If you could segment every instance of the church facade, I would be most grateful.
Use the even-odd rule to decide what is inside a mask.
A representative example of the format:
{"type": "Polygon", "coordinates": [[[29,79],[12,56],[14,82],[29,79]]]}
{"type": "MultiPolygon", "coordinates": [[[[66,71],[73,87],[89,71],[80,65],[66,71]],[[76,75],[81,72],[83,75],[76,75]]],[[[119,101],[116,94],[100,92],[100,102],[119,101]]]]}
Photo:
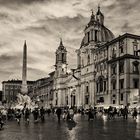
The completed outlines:
{"type": "Polygon", "coordinates": [[[140,36],[126,33],[116,38],[115,38],[113,34],[104,24],[104,16],[99,7],[95,16],[92,12],[89,23],[86,26],[84,30],[84,36],[81,43],[80,47],[76,50],[77,56],[77,69],[72,69],[72,73],[67,73],[67,51],[63,44],[61,39],[60,44],[56,52],[56,56],[55,71],[53,85],[53,99],[52,106],[82,106],[84,107],[89,106],[107,106],[111,105],[118,106],[122,105],[127,106],[131,105],[136,104],[140,101],[140,94],[139,90],[140,86],[140,73],[139,69],[140,65],[140,57],[139,53],[140,47],[140,36]]]}

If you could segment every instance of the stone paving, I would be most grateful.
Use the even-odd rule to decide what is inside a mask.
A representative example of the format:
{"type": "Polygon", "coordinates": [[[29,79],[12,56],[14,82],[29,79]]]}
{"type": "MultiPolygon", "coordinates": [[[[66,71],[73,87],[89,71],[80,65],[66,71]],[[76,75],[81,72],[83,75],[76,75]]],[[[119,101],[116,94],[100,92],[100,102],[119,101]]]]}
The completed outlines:
{"type": "Polygon", "coordinates": [[[57,122],[57,118],[53,116],[48,117],[47,115],[45,123],[41,123],[41,122],[34,124],[32,118],[30,124],[30,125],[25,124],[23,120],[22,120],[20,125],[19,125],[14,121],[10,121],[4,126],[4,130],[0,131],[0,140],[140,140],[140,117],[136,120],[132,120],[134,119],[130,118],[127,120],[118,119],[112,120],[108,120],[104,117],[105,118],[99,118],[95,120],[87,121],[87,117],[86,116],[84,117],[80,115],[75,115],[74,120],[76,121],[74,122],[68,122],[61,120],[60,124],[57,122]]]}

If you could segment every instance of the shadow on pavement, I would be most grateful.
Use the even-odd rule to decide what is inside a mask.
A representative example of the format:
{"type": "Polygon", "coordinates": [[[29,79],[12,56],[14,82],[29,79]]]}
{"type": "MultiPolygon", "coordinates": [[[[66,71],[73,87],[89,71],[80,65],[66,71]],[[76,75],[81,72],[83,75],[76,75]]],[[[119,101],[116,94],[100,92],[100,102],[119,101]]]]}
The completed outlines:
{"type": "Polygon", "coordinates": [[[75,127],[77,123],[73,120],[71,121],[67,121],[67,126],[69,130],[71,130],[75,127]]]}

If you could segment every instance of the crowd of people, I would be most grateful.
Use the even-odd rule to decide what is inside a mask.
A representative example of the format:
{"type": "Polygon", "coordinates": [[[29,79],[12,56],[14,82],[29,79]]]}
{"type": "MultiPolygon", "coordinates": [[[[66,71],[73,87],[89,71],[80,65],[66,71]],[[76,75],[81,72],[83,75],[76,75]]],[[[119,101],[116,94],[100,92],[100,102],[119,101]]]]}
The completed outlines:
{"type": "Polygon", "coordinates": [[[118,117],[121,117],[126,120],[128,119],[128,115],[131,114],[134,119],[137,119],[138,113],[137,109],[135,107],[131,113],[130,112],[126,106],[123,108],[118,109],[110,106],[108,109],[98,108],[95,107],[93,108],[86,109],[82,108],[78,109],[75,107],[67,108],[69,107],[62,108],[58,108],[44,109],[43,107],[39,108],[34,108],[33,110],[26,108],[22,109],[10,109],[12,108],[6,109],[4,108],[0,110],[0,130],[4,129],[3,128],[3,125],[8,121],[16,120],[18,125],[20,125],[21,120],[22,116],[26,124],[30,125],[29,124],[30,120],[30,116],[33,115],[34,123],[38,123],[39,121],[44,122],[45,122],[45,114],[49,114],[47,115],[50,116],[50,114],[56,115],[59,123],[62,118],[65,121],[74,121],[74,114],[78,113],[82,115],[80,116],[86,115],[88,116],[88,120],[95,119],[100,115],[101,116],[105,115],[110,121],[110,119],[114,119],[118,117]]]}
{"type": "Polygon", "coordinates": [[[125,121],[126,120],[128,119],[128,115],[131,114],[133,118],[133,119],[137,119],[138,112],[136,108],[135,108],[132,110],[131,111],[129,110],[128,109],[126,106],[123,108],[118,109],[114,107],[111,107],[111,106],[107,109],[101,109],[97,110],[96,106],[94,109],[89,109],[88,114],[89,118],[88,116],[88,120],[96,118],[97,114],[100,113],[103,115],[107,116],[108,119],[111,120],[109,119],[114,119],[118,117],[122,117],[125,121]]]}

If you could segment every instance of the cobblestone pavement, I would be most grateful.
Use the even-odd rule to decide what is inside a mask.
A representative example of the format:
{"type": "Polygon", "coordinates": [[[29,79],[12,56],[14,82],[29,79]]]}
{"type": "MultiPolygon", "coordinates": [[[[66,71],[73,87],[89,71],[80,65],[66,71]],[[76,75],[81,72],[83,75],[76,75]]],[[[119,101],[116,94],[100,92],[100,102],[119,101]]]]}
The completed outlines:
{"type": "Polygon", "coordinates": [[[48,117],[47,115],[45,123],[41,123],[41,122],[34,124],[31,120],[30,125],[26,125],[22,119],[20,126],[14,121],[6,122],[8,123],[4,126],[4,130],[0,131],[0,140],[140,140],[140,117],[136,120],[131,119],[130,117],[127,121],[121,120],[123,119],[108,120],[104,117],[105,118],[99,118],[95,120],[87,121],[87,117],[86,117],[81,116],[76,114],[74,118],[75,122],[66,122],[62,120],[60,123],[58,123],[56,117],[52,116],[48,117]]]}

